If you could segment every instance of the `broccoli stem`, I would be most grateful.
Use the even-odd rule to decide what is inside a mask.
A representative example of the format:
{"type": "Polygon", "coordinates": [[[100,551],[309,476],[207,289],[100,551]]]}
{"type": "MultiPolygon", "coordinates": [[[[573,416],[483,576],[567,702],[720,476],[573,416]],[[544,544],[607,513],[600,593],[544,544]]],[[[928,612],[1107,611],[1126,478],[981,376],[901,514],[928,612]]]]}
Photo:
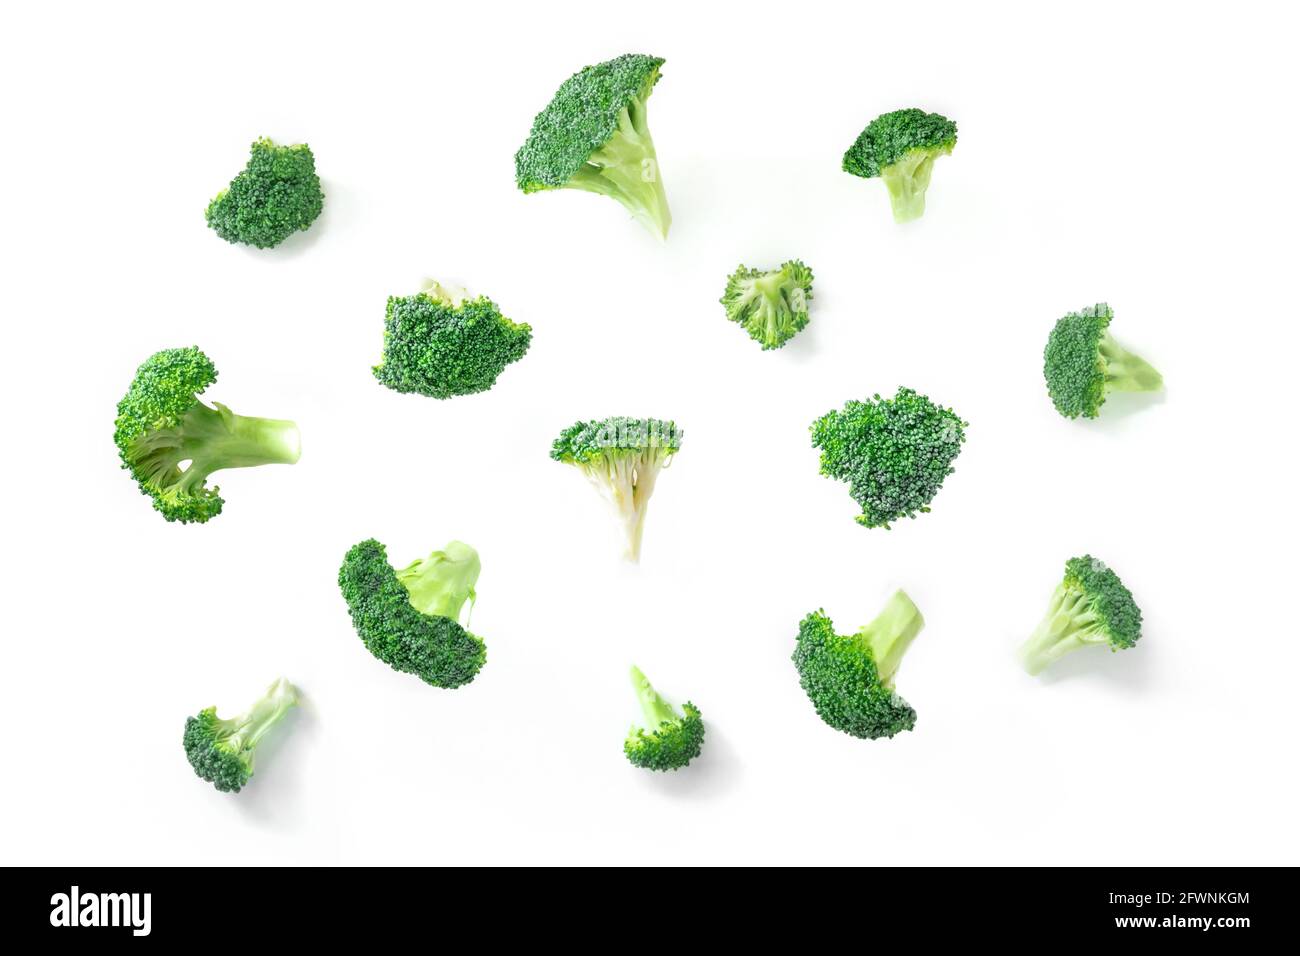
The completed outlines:
{"type": "Polygon", "coordinates": [[[610,197],[618,201],[644,226],[661,239],[666,239],[671,223],[671,216],[659,171],[656,152],[646,121],[645,101],[637,99],[620,112],[617,129],[604,145],[589,156],[587,162],[569,181],[568,186],[610,197]]]}
{"type": "Polygon", "coordinates": [[[904,223],[922,217],[926,206],[926,191],[929,186],[936,154],[929,150],[912,148],[896,162],[880,169],[880,174],[889,192],[893,214],[897,223],[904,223]]]}
{"type": "Polygon", "coordinates": [[[211,408],[197,401],[178,428],[161,430],[146,434],[136,443],[135,453],[142,461],[153,458],[153,471],[162,481],[170,470],[190,462],[178,480],[181,490],[193,493],[202,488],[208,476],[219,470],[279,463],[292,464],[300,458],[300,439],[297,427],[292,421],[261,418],[236,415],[219,402],[211,408]]]}
{"type": "Polygon", "coordinates": [[[647,730],[655,730],[664,723],[672,723],[679,719],[670,704],[659,695],[639,668],[632,666],[630,673],[631,680],[641,706],[647,730]]]}
{"type": "MultiPolygon", "coordinates": [[[[231,720],[217,721],[222,733],[218,735],[225,738],[222,742],[236,752],[253,750],[264,736],[283,718],[290,708],[298,704],[297,691],[287,679],[281,677],[274,682],[265,693],[245,714],[231,720]]],[[[251,753],[248,764],[251,772],[251,753]]]]}
{"type": "Polygon", "coordinates": [[[644,448],[640,453],[616,452],[582,463],[582,470],[589,480],[611,505],[624,528],[626,542],[624,556],[629,561],[638,562],[647,510],[659,473],[667,459],[663,448],[644,448]]]}
{"type": "Polygon", "coordinates": [[[858,631],[857,637],[868,649],[876,665],[879,680],[883,685],[892,687],[894,677],[903,658],[911,643],[923,628],[924,620],[919,610],[903,590],[896,591],[876,618],[858,631]]]}
{"type": "Polygon", "coordinates": [[[452,541],[442,551],[434,551],[426,559],[418,559],[405,568],[396,572],[396,576],[406,589],[412,606],[423,614],[449,618],[459,622],[460,614],[467,600],[472,605],[476,598],[475,586],[481,570],[481,562],[475,549],[459,541],[452,541]]]}
{"type": "Polygon", "coordinates": [[[1108,391],[1140,392],[1159,391],[1163,385],[1162,375],[1145,360],[1120,346],[1106,330],[1097,346],[1106,366],[1106,387],[1108,391]]]}
{"type": "Polygon", "coordinates": [[[1028,640],[1019,649],[1020,660],[1028,674],[1037,675],[1056,660],[1073,651],[1091,645],[1109,643],[1103,633],[1093,628],[1098,619],[1083,591],[1067,588],[1063,582],[1054,592],[1047,613],[1028,640]]]}

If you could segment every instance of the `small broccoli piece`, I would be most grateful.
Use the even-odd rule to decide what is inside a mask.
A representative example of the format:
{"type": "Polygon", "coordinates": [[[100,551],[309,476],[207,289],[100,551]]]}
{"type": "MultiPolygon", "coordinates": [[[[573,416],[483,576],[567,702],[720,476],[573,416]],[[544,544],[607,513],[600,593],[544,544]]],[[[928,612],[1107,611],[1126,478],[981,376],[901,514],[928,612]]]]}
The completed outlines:
{"type": "Polygon", "coordinates": [[[409,297],[390,297],[387,302],[382,363],[373,369],[379,382],[399,393],[417,393],[439,399],[482,392],[490,389],[506,366],[522,358],[531,343],[531,328],[526,324],[516,324],[502,315],[495,303],[485,297],[469,298],[464,290],[428,280],[421,292],[409,297]]]}
{"type": "Polygon", "coordinates": [[[629,54],[583,69],[564,82],[546,108],[536,116],[529,136],[515,156],[517,186],[526,193],[563,188],[579,189],[614,198],[655,235],[665,240],[672,220],[660,176],[656,152],[647,124],[646,103],[660,75],[663,59],[645,55],[629,54]]]}
{"type": "Polygon", "coordinates": [[[1140,638],[1142,615],[1129,590],[1106,564],[1088,555],[1067,560],[1063,580],[1054,591],[1047,613],[1029,639],[1019,648],[1020,659],[1027,672],[1034,676],[1065,654],[1092,645],[1109,645],[1112,651],[1132,648],[1140,638]]]}
{"type": "Polygon", "coordinates": [[[644,718],[644,727],[632,726],[624,743],[624,752],[631,763],[640,768],[659,771],[676,770],[686,766],[701,752],[705,731],[700,712],[691,702],[685,702],[679,712],[655,690],[643,673],[634,666],[631,670],[631,680],[640,702],[644,718]]]}
{"type": "Polygon", "coordinates": [[[748,269],[742,263],[729,278],[721,301],[730,320],[741,325],[764,350],[780,348],[809,323],[807,300],[812,298],[813,272],[800,260],[791,260],[772,270],[748,269]]]}
{"type": "Polygon", "coordinates": [[[812,444],[821,450],[821,474],[849,483],[851,495],[864,512],[855,519],[864,526],[889,528],[891,521],[929,511],[929,504],[948,475],[965,439],[965,423],[952,410],[935,405],[928,398],[908,388],[899,388],[893,399],[882,399],[878,394],[866,402],[848,401],[841,411],[832,410],[811,424],[812,444]]]}
{"type": "Polygon", "coordinates": [[[860,738],[892,737],[898,732],[915,728],[916,712],[894,691],[894,677],[908,647],[924,626],[922,615],[904,591],[898,589],[875,620],[850,636],[836,635],[832,621],[820,610],[810,614],[801,622],[793,658],[801,684],[822,720],[833,728],[860,738]]]}
{"type": "Polygon", "coordinates": [[[895,222],[902,223],[919,218],[925,212],[925,199],[935,159],[951,153],[957,140],[957,125],[941,115],[911,108],[883,114],[870,122],[843,156],[843,170],[861,178],[882,177],[889,192],[895,222]]]}
{"type": "Polygon", "coordinates": [[[1143,359],[1121,347],[1110,335],[1108,328],[1114,313],[1107,304],[1101,303],[1062,317],[1054,326],[1044,352],[1044,372],[1049,394],[1058,412],[1066,418],[1097,417],[1110,392],[1149,392],[1163,388],[1162,375],[1143,359]]]}
{"type": "Polygon", "coordinates": [[[248,164],[209,204],[206,211],[207,224],[228,242],[248,244],[260,248],[273,248],[296,231],[307,229],[321,213],[324,199],[311,150],[307,145],[277,146],[270,139],[262,138],[253,143],[248,164]]]}
{"type": "Polygon", "coordinates": [[[300,457],[300,436],[296,425],[290,421],[240,416],[216,401],[211,409],[196,397],[218,378],[213,362],[197,347],[164,350],[154,354],[140,366],[124,398],[118,404],[114,438],[125,469],[130,471],[142,490],[168,521],[203,523],[221,512],[224,502],[217,487],[206,487],[208,477],[219,470],[277,463],[294,464],[300,457]]]}
{"type": "Polygon", "coordinates": [[[385,546],[371,538],[348,550],[339,573],[339,583],[357,633],[373,655],[396,670],[414,674],[432,686],[453,689],[473,680],[486,661],[484,642],[458,623],[466,602],[473,604],[480,563],[477,553],[471,546],[456,541],[397,572],[388,563],[385,546]]]}
{"type": "Polygon", "coordinates": [[[575,465],[610,504],[624,526],[627,541],[625,557],[634,563],[639,560],[646,511],[660,470],[669,464],[674,454],[680,449],[683,432],[671,421],[617,417],[600,421],[578,422],[564,430],[553,443],[551,458],[560,462],[575,465]]]}
{"type": "Polygon", "coordinates": [[[284,678],[279,678],[243,715],[230,719],[219,719],[215,706],[202,710],[197,716],[186,718],[183,739],[183,745],[188,759],[197,776],[213,784],[218,791],[238,793],[253,774],[255,749],[264,736],[298,703],[297,690],[284,678]]]}

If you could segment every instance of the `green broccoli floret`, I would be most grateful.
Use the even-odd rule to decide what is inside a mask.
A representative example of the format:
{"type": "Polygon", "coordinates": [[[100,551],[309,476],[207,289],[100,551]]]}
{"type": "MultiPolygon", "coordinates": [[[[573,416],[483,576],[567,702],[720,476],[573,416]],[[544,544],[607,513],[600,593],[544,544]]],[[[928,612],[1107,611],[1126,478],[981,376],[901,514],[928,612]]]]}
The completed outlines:
{"type": "Polygon", "coordinates": [[[850,636],[836,635],[832,621],[820,610],[810,614],[801,622],[793,658],[801,684],[822,720],[833,728],[860,738],[892,737],[901,731],[914,729],[917,713],[894,691],[894,677],[908,647],[925,624],[921,614],[905,592],[898,589],[875,620],[850,636]]]}
{"type": "Polygon", "coordinates": [[[1143,359],[1121,347],[1110,335],[1108,328],[1114,313],[1107,304],[1101,303],[1064,316],[1057,322],[1050,335],[1044,354],[1044,372],[1049,394],[1058,412],[1066,418],[1096,417],[1110,392],[1149,392],[1163,388],[1162,375],[1143,359]]]}
{"type": "Polygon", "coordinates": [[[216,401],[210,408],[196,397],[218,378],[213,362],[197,347],[164,350],[154,354],[140,366],[124,398],[118,404],[114,439],[124,465],[168,521],[205,522],[221,512],[224,502],[217,487],[206,487],[208,477],[219,470],[277,463],[292,464],[300,457],[300,436],[296,425],[290,421],[240,416],[216,401]]]}
{"type": "Polygon", "coordinates": [[[324,199],[311,150],[307,145],[277,146],[269,139],[263,138],[253,143],[248,164],[210,203],[206,211],[207,224],[228,242],[248,244],[260,248],[273,248],[295,232],[307,229],[321,213],[324,199]]]}
{"type": "Polygon", "coordinates": [[[883,114],[870,122],[843,156],[842,169],[861,178],[882,177],[889,192],[895,221],[901,223],[919,218],[925,212],[925,199],[935,159],[951,153],[957,140],[957,125],[941,115],[911,108],[883,114]]]}
{"type": "Polygon", "coordinates": [[[741,264],[729,278],[721,301],[730,320],[741,325],[764,350],[780,348],[808,324],[808,300],[812,298],[813,272],[800,260],[791,260],[772,270],[750,269],[741,264]]]}
{"type": "Polygon", "coordinates": [[[855,519],[864,526],[889,528],[891,521],[929,511],[929,504],[948,475],[965,439],[965,423],[952,410],[938,406],[909,388],[899,388],[893,399],[883,399],[878,394],[866,402],[848,401],[842,410],[829,412],[811,424],[812,444],[821,450],[821,474],[849,483],[851,495],[864,512],[855,519]]]}
{"type": "Polygon", "coordinates": [[[515,155],[517,187],[525,193],[562,188],[579,189],[614,198],[655,235],[665,240],[672,220],[662,183],[655,148],[647,124],[646,103],[660,75],[663,59],[645,55],[629,54],[583,69],[564,82],[546,108],[536,116],[528,139],[515,155]]]}
{"type": "Polygon", "coordinates": [[[624,742],[624,750],[629,762],[640,768],[661,771],[677,770],[688,765],[701,751],[705,730],[699,710],[690,702],[683,703],[680,713],[655,690],[643,673],[636,667],[631,668],[631,679],[644,715],[644,727],[633,726],[624,742]]]}
{"type": "Polygon", "coordinates": [[[553,443],[551,459],[577,466],[611,505],[624,527],[627,542],[625,556],[629,561],[638,562],[646,512],[660,470],[669,464],[674,454],[680,449],[683,432],[671,421],[617,417],[600,421],[578,422],[564,430],[553,443]]]}
{"type": "Polygon", "coordinates": [[[397,572],[388,563],[385,546],[370,538],[349,549],[339,572],[339,585],[348,606],[355,629],[373,655],[396,670],[413,674],[433,686],[452,689],[472,681],[486,661],[484,642],[458,623],[466,602],[473,604],[480,563],[477,553],[471,546],[456,541],[397,572]]]}
{"type": "Polygon", "coordinates": [[[1093,645],[1109,645],[1112,651],[1132,648],[1140,638],[1142,615],[1129,590],[1108,566],[1089,555],[1067,560],[1063,580],[1054,591],[1047,613],[1030,638],[1019,648],[1020,659],[1027,672],[1035,676],[1066,653],[1093,645]]]}
{"type": "Polygon", "coordinates": [[[298,703],[297,690],[284,678],[279,678],[243,715],[230,719],[219,719],[214,706],[186,719],[183,742],[187,757],[197,776],[213,784],[219,792],[239,792],[253,774],[255,749],[264,736],[298,703]]]}
{"type": "Polygon", "coordinates": [[[490,389],[506,366],[522,358],[531,343],[531,328],[526,324],[516,324],[502,315],[495,303],[485,297],[469,298],[465,290],[428,280],[420,293],[407,297],[390,297],[387,302],[382,364],[374,367],[374,374],[381,383],[399,393],[417,393],[439,399],[482,392],[490,389]]]}

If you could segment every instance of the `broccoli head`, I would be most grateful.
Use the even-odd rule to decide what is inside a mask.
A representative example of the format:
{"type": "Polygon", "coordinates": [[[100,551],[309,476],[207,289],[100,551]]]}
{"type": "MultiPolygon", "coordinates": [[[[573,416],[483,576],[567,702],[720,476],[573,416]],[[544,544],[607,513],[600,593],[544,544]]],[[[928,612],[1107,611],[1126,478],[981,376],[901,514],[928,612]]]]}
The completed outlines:
{"type": "Polygon", "coordinates": [[[307,229],[321,213],[324,199],[311,150],[307,145],[277,146],[269,139],[263,138],[253,143],[248,164],[210,203],[206,211],[207,224],[227,241],[263,248],[274,247],[295,232],[307,229]]]}
{"type": "Polygon", "coordinates": [[[474,548],[456,541],[397,572],[388,563],[385,546],[373,539],[358,543],[347,552],[339,573],[339,584],[357,632],[370,653],[397,671],[414,674],[430,685],[451,689],[472,681],[486,661],[484,641],[461,626],[458,619],[467,602],[472,605],[481,564],[474,548]]]}
{"type": "Polygon", "coordinates": [[[1108,646],[1114,651],[1132,648],[1140,638],[1142,614],[1128,589],[1108,566],[1089,555],[1067,560],[1063,579],[1054,592],[1046,614],[1030,638],[1020,647],[1020,659],[1027,672],[1035,676],[1066,653],[1093,645],[1108,646]]]}
{"type": "Polygon", "coordinates": [[[672,222],[646,117],[646,103],[660,75],[661,58],[635,54],[627,54],[597,65],[586,67],[564,82],[546,108],[536,116],[529,137],[515,155],[517,187],[526,193],[563,188],[579,189],[607,196],[620,202],[640,223],[663,240],[672,222]]]}
{"type": "Polygon", "coordinates": [[[639,560],[646,511],[660,470],[668,465],[680,447],[683,434],[672,421],[613,417],[602,421],[578,422],[564,430],[553,443],[551,458],[577,467],[611,505],[623,526],[626,536],[625,558],[635,563],[639,560]]]}
{"type": "Polygon", "coordinates": [[[802,686],[822,720],[835,729],[860,738],[893,737],[897,732],[914,729],[916,711],[894,691],[894,678],[904,654],[924,625],[922,615],[907,595],[901,589],[894,594],[877,618],[850,637],[836,634],[831,620],[820,610],[810,614],[801,622],[793,658],[802,686]]]}
{"type": "Polygon", "coordinates": [[[219,792],[239,792],[253,774],[255,749],[264,736],[298,703],[298,691],[284,678],[279,678],[243,715],[229,719],[220,719],[213,706],[186,720],[182,742],[188,759],[197,776],[213,784],[219,792]]]}
{"type": "Polygon", "coordinates": [[[1121,347],[1110,335],[1108,327],[1113,317],[1113,310],[1102,303],[1064,316],[1054,326],[1044,352],[1044,372],[1049,394],[1058,412],[1066,418],[1096,417],[1110,392],[1148,392],[1161,390],[1163,383],[1161,374],[1143,359],[1121,347]]]}
{"type": "Polygon", "coordinates": [[[464,290],[428,280],[422,292],[408,297],[390,297],[387,303],[382,364],[374,367],[375,377],[388,388],[401,393],[416,393],[439,399],[489,390],[505,367],[523,357],[531,342],[531,326],[514,323],[502,315],[495,304],[485,297],[469,298],[464,290]]]}
{"type": "Polygon", "coordinates": [[[935,159],[951,153],[957,140],[957,125],[941,115],[911,108],[883,114],[869,123],[843,157],[842,169],[861,178],[882,177],[889,192],[895,221],[901,223],[919,218],[925,212],[925,199],[935,159]]]}
{"type": "Polygon", "coordinates": [[[948,475],[965,439],[964,423],[954,411],[936,405],[909,388],[899,388],[893,399],[883,399],[878,395],[867,401],[848,401],[842,410],[832,410],[811,425],[812,444],[821,450],[821,474],[849,483],[851,495],[863,510],[855,519],[865,527],[890,527],[890,521],[930,511],[929,504],[948,475]]]}
{"type": "Polygon", "coordinates": [[[705,730],[699,710],[689,702],[683,703],[680,713],[655,690],[643,673],[634,666],[631,670],[631,679],[643,712],[644,727],[633,726],[624,742],[625,755],[632,764],[643,769],[662,771],[676,770],[686,766],[701,753],[705,730]]]}
{"type": "Polygon", "coordinates": [[[741,264],[729,278],[721,301],[730,320],[741,325],[764,350],[780,348],[808,324],[808,300],[812,298],[813,272],[799,260],[791,260],[772,270],[750,269],[741,264]]]}
{"type": "Polygon", "coordinates": [[[207,477],[220,470],[277,463],[294,464],[300,456],[300,436],[294,422],[236,415],[219,402],[209,407],[196,397],[218,378],[212,361],[197,347],[163,350],[150,357],[138,369],[125,397],[118,403],[114,437],[124,466],[168,521],[205,522],[221,512],[224,502],[217,487],[207,488],[207,477]]]}

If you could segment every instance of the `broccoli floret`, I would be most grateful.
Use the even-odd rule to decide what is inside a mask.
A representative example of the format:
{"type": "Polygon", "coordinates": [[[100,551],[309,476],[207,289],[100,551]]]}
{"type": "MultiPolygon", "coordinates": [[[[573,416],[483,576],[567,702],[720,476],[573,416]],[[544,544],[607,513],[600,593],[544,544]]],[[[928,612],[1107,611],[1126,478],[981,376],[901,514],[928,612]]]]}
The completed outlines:
{"type": "Polygon", "coordinates": [[[230,719],[220,719],[213,706],[186,720],[182,742],[188,759],[197,776],[213,784],[219,792],[239,792],[253,774],[255,747],[298,701],[297,690],[284,678],[279,678],[243,715],[230,719]]]}
{"type": "Polygon", "coordinates": [[[486,661],[484,641],[461,626],[458,620],[466,602],[473,603],[481,563],[474,548],[456,541],[397,572],[388,563],[385,546],[370,538],[349,549],[339,572],[339,585],[348,606],[355,629],[373,655],[396,670],[413,674],[433,686],[452,689],[472,681],[486,661]]]}
{"type": "Polygon", "coordinates": [[[935,159],[951,153],[957,140],[957,125],[941,115],[911,108],[883,114],[870,122],[843,156],[842,169],[861,178],[882,177],[888,189],[895,221],[901,223],[919,218],[925,212],[925,199],[935,159]]]}
{"type": "Polygon", "coordinates": [[[631,668],[631,680],[640,702],[644,718],[644,727],[633,726],[624,742],[624,750],[629,762],[640,768],[661,771],[677,770],[688,765],[701,751],[705,730],[699,710],[690,702],[683,703],[680,713],[655,690],[643,673],[636,667],[631,668]]]}
{"type": "Polygon", "coordinates": [[[321,213],[324,199],[311,150],[307,145],[277,146],[269,139],[263,138],[253,143],[248,164],[210,203],[206,211],[207,224],[228,242],[248,244],[260,248],[273,248],[295,232],[307,229],[321,213]]]}
{"type": "Polygon", "coordinates": [[[382,364],[374,367],[375,377],[387,387],[401,393],[417,393],[439,399],[489,390],[505,367],[523,357],[531,343],[531,328],[526,324],[516,324],[502,315],[495,303],[485,297],[469,298],[464,290],[428,280],[420,293],[407,297],[390,297],[387,302],[382,364]]]}
{"type": "Polygon", "coordinates": [[[927,398],[906,387],[898,389],[894,399],[883,399],[878,394],[866,402],[848,401],[842,410],[829,412],[811,424],[812,444],[821,450],[821,474],[849,483],[851,495],[864,511],[855,519],[865,527],[890,527],[890,521],[930,511],[929,504],[948,475],[965,439],[965,423],[952,410],[935,405],[927,398]]]}
{"type": "Polygon", "coordinates": [[[646,510],[660,470],[669,464],[674,454],[680,449],[683,432],[671,421],[617,417],[600,421],[578,422],[564,430],[552,444],[551,459],[577,466],[614,509],[626,532],[626,559],[635,562],[639,560],[646,510]]]}
{"type": "Polygon", "coordinates": [[[1121,347],[1110,335],[1108,328],[1114,313],[1107,304],[1101,303],[1065,316],[1058,320],[1050,335],[1044,354],[1044,372],[1049,394],[1058,412],[1066,418],[1096,417],[1110,392],[1148,392],[1161,390],[1163,383],[1161,374],[1143,359],[1121,347]]]}
{"type": "Polygon", "coordinates": [[[730,320],[741,325],[764,350],[780,348],[809,323],[807,300],[812,298],[813,272],[800,260],[791,260],[772,270],[750,269],[741,264],[729,278],[721,301],[730,320]]]}
{"type": "Polygon", "coordinates": [[[290,421],[240,416],[219,402],[209,407],[196,397],[218,378],[213,362],[197,347],[164,350],[154,354],[139,367],[126,395],[118,404],[114,439],[124,465],[168,521],[205,522],[221,512],[224,502],[217,487],[206,487],[208,477],[219,470],[277,463],[292,464],[300,457],[300,436],[296,425],[290,421]]]}
{"type": "Polygon", "coordinates": [[[898,589],[875,620],[850,636],[836,635],[832,621],[820,610],[810,614],[801,622],[793,658],[801,684],[822,720],[835,729],[862,738],[892,737],[901,731],[914,729],[917,713],[894,691],[894,677],[908,647],[925,624],[921,614],[905,592],[898,589]]]}
{"type": "Polygon", "coordinates": [[[646,102],[660,76],[661,58],[635,54],[627,54],[597,65],[586,67],[564,82],[546,108],[536,116],[529,137],[515,155],[517,186],[525,193],[562,188],[580,189],[614,198],[655,235],[665,240],[672,221],[659,170],[655,148],[647,125],[646,102]]]}
{"type": "Polygon", "coordinates": [[[1067,560],[1063,580],[1054,591],[1047,613],[1029,639],[1019,648],[1020,659],[1027,672],[1035,676],[1066,653],[1093,645],[1109,645],[1112,651],[1132,648],[1140,638],[1142,615],[1129,590],[1106,564],[1088,554],[1067,560]]]}

